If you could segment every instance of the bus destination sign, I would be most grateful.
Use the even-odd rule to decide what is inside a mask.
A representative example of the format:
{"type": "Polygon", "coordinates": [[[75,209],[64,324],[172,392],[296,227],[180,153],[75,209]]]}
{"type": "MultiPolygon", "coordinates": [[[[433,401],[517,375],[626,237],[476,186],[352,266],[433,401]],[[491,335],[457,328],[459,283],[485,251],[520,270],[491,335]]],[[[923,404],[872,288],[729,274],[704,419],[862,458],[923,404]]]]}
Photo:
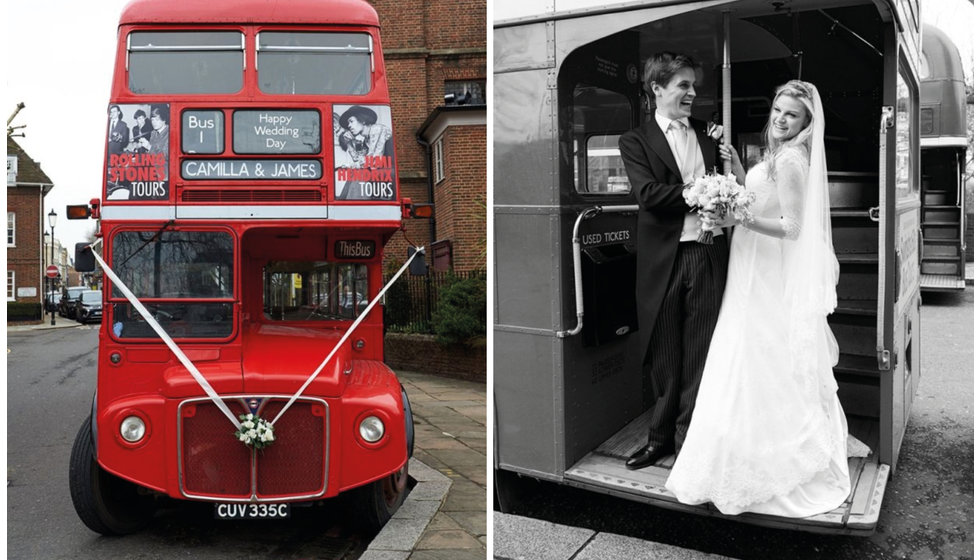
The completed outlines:
{"type": "Polygon", "coordinates": [[[268,159],[257,160],[224,159],[220,160],[186,160],[182,162],[181,171],[182,178],[186,180],[209,180],[220,179],[243,180],[319,180],[322,176],[322,163],[317,160],[290,160],[268,159]]]}
{"type": "Polygon", "coordinates": [[[375,242],[371,240],[339,240],[335,242],[334,251],[334,257],[344,259],[372,259],[375,255],[375,242]]]}
{"type": "Polygon", "coordinates": [[[314,110],[271,110],[239,110],[234,112],[233,121],[233,147],[235,152],[241,154],[311,154],[320,152],[321,139],[320,114],[314,110]]]}

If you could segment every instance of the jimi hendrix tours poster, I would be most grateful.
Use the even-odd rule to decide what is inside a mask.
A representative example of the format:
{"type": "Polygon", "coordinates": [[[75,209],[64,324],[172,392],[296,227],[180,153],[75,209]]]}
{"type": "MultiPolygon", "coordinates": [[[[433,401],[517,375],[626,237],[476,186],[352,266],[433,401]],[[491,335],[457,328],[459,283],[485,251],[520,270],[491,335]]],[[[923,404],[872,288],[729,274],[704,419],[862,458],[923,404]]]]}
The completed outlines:
{"type": "Polygon", "coordinates": [[[335,171],[335,200],[395,200],[395,174],[391,113],[389,105],[335,105],[333,118],[335,171]]]}

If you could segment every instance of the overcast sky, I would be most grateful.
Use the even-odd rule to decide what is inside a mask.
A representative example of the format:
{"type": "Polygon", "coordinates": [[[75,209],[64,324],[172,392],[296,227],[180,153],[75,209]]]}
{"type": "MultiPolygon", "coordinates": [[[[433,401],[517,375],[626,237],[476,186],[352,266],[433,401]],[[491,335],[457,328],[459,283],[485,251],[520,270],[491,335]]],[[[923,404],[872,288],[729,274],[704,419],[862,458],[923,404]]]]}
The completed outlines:
{"type": "MultiPolygon", "coordinates": [[[[97,2],[80,2],[76,0],[36,0],[16,2],[9,0],[5,2],[5,79],[0,111],[6,120],[21,100],[26,106],[12,124],[27,125],[25,138],[15,138],[52,180],[56,186],[46,198],[44,214],[53,207],[59,216],[55,234],[67,248],[82,240],[94,227],[94,221],[69,221],[64,218],[65,205],[86,203],[92,198],[100,197],[107,120],[106,116],[118,17],[127,0],[101,0],[97,2]]],[[[964,63],[973,66],[973,5],[967,0],[922,0],[924,21],[945,30],[960,46],[964,63]]]]}

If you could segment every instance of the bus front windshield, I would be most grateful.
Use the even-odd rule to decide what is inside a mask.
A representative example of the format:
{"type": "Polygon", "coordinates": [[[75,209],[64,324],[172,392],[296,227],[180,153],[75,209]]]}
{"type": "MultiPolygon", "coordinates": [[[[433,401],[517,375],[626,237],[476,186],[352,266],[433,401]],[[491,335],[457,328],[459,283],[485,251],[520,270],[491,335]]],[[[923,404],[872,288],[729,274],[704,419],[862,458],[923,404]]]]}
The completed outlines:
{"type": "Polygon", "coordinates": [[[362,264],[329,262],[325,261],[272,261],[267,264],[263,271],[263,310],[266,319],[276,321],[309,321],[354,320],[369,302],[367,266],[362,264]]]}
{"type": "MultiPolygon", "coordinates": [[[[175,338],[221,338],[230,336],[233,329],[234,268],[234,239],[230,233],[222,231],[167,231],[141,230],[120,232],[113,237],[110,265],[123,282],[144,305],[169,335],[175,338]]],[[[111,296],[113,300],[113,333],[123,338],[156,338],[156,334],[126,299],[119,286],[113,285],[111,296]]]]}

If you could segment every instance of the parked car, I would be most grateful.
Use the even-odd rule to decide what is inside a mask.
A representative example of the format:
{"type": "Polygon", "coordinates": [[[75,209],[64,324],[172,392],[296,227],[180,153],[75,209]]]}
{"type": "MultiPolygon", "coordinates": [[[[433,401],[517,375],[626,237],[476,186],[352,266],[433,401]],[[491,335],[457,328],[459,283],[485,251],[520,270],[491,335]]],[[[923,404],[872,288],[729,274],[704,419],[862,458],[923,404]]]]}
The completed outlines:
{"type": "Polygon", "coordinates": [[[75,301],[72,316],[78,321],[82,323],[86,323],[90,321],[101,321],[102,315],[102,292],[99,290],[86,290],[81,292],[79,298],[75,301]]]}
{"type": "Polygon", "coordinates": [[[64,317],[74,318],[73,313],[74,302],[75,302],[82,292],[86,291],[88,287],[82,286],[77,286],[64,289],[59,305],[59,314],[64,317]]]}

